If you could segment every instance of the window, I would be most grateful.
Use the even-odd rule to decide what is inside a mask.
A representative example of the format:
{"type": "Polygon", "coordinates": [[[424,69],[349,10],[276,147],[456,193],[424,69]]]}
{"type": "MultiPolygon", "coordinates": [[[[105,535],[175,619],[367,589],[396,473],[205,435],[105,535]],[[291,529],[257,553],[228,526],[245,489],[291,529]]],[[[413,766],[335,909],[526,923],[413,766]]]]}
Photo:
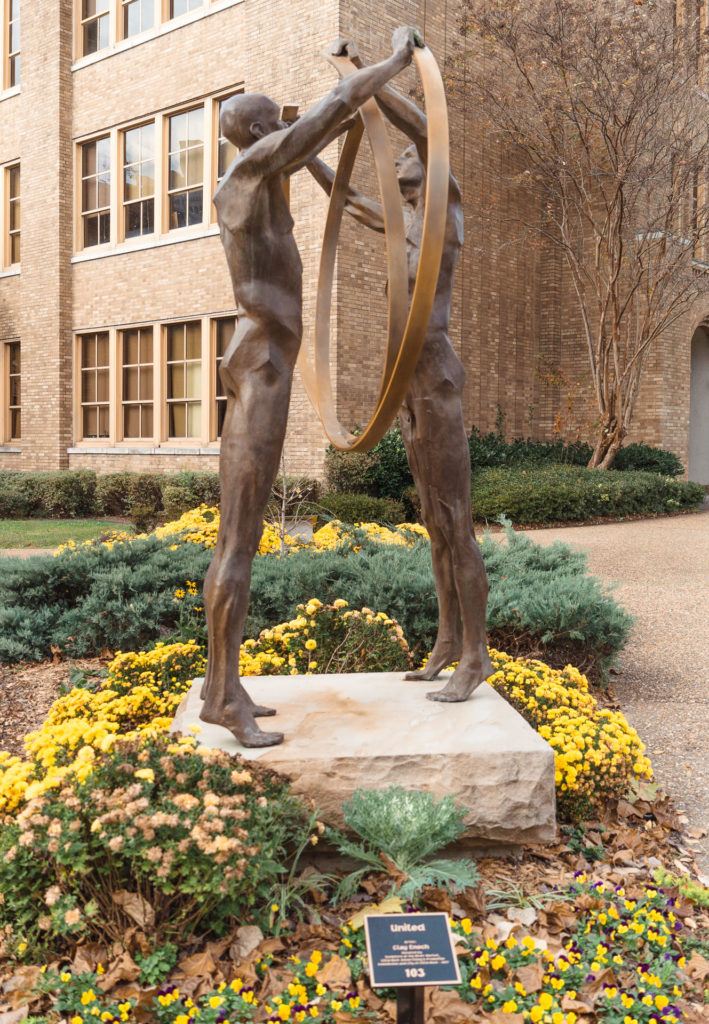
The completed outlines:
{"type": "Polygon", "coordinates": [[[10,266],[20,264],[20,241],[21,209],[20,186],[20,165],[17,164],[6,169],[7,195],[7,245],[8,249],[6,261],[10,266]]]}
{"type": "Polygon", "coordinates": [[[104,49],[109,45],[110,31],[110,12],[111,0],[82,0],[81,15],[82,54],[86,56],[104,49]]]}
{"type": "Polygon", "coordinates": [[[6,36],[3,48],[5,55],[4,85],[7,89],[20,85],[21,66],[20,43],[20,0],[6,0],[7,21],[5,30],[6,36]]]}
{"type": "Polygon", "coordinates": [[[80,358],[81,374],[80,395],[82,438],[109,438],[109,332],[97,332],[80,336],[80,358]]]}
{"type": "Polygon", "coordinates": [[[170,0],[170,18],[174,18],[193,10],[195,10],[203,6],[204,0],[170,0]]]}
{"type": "Polygon", "coordinates": [[[123,199],[124,213],[123,228],[125,239],[153,233],[154,229],[154,210],[155,176],[154,150],[155,130],[154,122],[124,132],[124,158],[123,199]]]}
{"type": "Polygon", "coordinates": [[[155,0],[121,0],[122,10],[122,37],[127,38],[136,35],[154,26],[155,0]]]}
{"type": "Polygon", "coordinates": [[[151,327],[123,331],[121,335],[122,347],[122,434],[124,438],[144,439],[153,437],[153,331],[151,327]]]}
{"type": "Polygon", "coordinates": [[[168,438],[195,438],[200,436],[201,424],[201,322],[194,322],[169,325],[167,329],[167,392],[168,438]]]}
{"type": "Polygon", "coordinates": [[[6,435],[10,440],[21,440],[21,353],[19,340],[6,344],[7,385],[8,403],[6,435]]]}
{"type": "Polygon", "coordinates": [[[216,376],[215,393],[216,415],[216,437],[221,438],[227,403],[226,389],[221,379],[220,372],[222,360],[236,328],[236,317],[215,320],[215,326],[216,342],[215,346],[216,376]]]}
{"type": "Polygon", "coordinates": [[[218,115],[217,134],[218,138],[217,147],[217,184],[221,181],[234,158],[237,154],[237,148],[222,134],[221,123],[221,115],[224,104],[232,97],[226,97],[218,102],[218,115]]]}
{"type": "Polygon", "coordinates": [[[169,176],[168,185],[169,207],[169,230],[202,223],[203,218],[204,164],[204,108],[200,107],[174,115],[169,118],[169,176]]]}
{"type": "Polygon", "coordinates": [[[82,145],[82,232],[83,246],[88,247],[106,243],[110,241],[110,137],[105,137],[82,145]]]}

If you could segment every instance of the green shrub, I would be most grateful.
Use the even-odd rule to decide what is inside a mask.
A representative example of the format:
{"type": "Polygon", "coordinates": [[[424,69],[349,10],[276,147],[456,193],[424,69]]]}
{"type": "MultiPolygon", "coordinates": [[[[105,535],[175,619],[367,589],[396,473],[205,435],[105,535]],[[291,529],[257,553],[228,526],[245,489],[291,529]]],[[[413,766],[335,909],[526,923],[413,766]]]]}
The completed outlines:
{"type": "MultiPolygon", "coordinates": [[[[92,656],[106,649],[136,650],[172,635],[179,627],[182,604],[173,593],[191,579],[201,588],[213,552],[195,544],[178,544],[150,538],[108,548],[97,544],[64,556],[4,560],[0,597],[0,663],[48,658],[54,645],[70,656],[92,656]]],[[[602,675],[626,643],[632,621],[594,577],[587,575],[585,556],[561,544],[542,546],[511,530],[506,544],[486,537],[481,545],[490,583],[488,625],[491,645],[514,655],[539,656],[556,668],[572,662],[583,671],[602,675]]],[[[359,550],[296,551],[283,558],[273,554],[254,559],[251,602],[244,636],[251,637],[292,617],[297,605],[316,597],[327,605],[342,597],[353,608],[368,607],[383,611],[399,622],[416,658],[426,656],[435,641],[438,612],[428,543],[422,542],[410,548],[381,545],[364,539],[359,550]]]]}
{"type": "Polygon", "coordinates": [[[174,600],[174,590],[189,580],[203,580],[213,553],[196,544],[181,544],[171,551],[169,543],[150,538],[108,548],[102,545],[87,546],[61,557],[45,556],[28,560],[4,559],[0,587],[0,662],[43,659],[50,655],[52,645],[56,644],[70,656],[95,656],[105,649],[139,650],[170,632],[179,619],[179,609],[174,600]]]}
{"type": "Polygon", "coordinates": [[[0,929],[54,955],[79,938],[89,941],[121,941],[127,928],[142,924],[156,944],[194,934],[221,934],[236,921],[243,923],[263,911],[272,890],[309,833],[309,820],[302,805],[291,795],[285,779],[253,762],[245,763],[221,751],[204,758],[195,751],[195,741],[184,743],[178,752],[173,736],[165,735],[139,740],[118,740],[107,754],[98,757],[88,777],[67,779],[61,790],[52,789],[30,802],[14,823],[0,830],[0,929]],[[212,827],[217,817],[222,826],[212,827]]]}
{"type": "Polygon", "coordinates": [[[343,452],[329,446],[326,452],[324,461],[325,479],[325,484],[328,491],[340,493],[348,493],[369,494],[374,496],[372,475],[376,458],[372,452],[343,452]]]}
{"type": "Polygon", "coordinates": [[[582,521],[598,517],[624,518],[630,516],[662,515],[696,506],[703,500],[703,489],[698,485],[681,482],[655,473],[630,471],[619,473],[591,470],[571,466],[549,465],[529,468],[483,469],[473,474],[472,492],[473,512],[476,519],[491,521],[505,515],[516,524],[531,524],[582,521]]]}
{"type": "Polygon", "coordinates": [[[372,497],[366,494],[344,493],[329,492],[322,495],[318,502],[319,509],[325,512],[331,517],[347,524],[366,522],[376,522],[395,525],[405,520],[405,511],[402,503],[393,499],[372,497]]]}
{"type": "Polygon", "coordinates": [[[129,509],[131,484],[135,474],[131,472],[118,472],[98,475],[96,481],[96,505],[100,514],[114,516],[127,516],[129,509]]]}
{"type": "Polygon", "coordinates": [[[399,499],[404,490],[413,484],[413,480],[400,430],[397,426],[387,432],[373,450],[373,465],[370,472],[370,476],[373,493],[380,497],[399,499]]]}
{"type": "Polygon", "coordinates": [[[213,506],[219,504],[220,496],[219,474],[214,472],[192,472],[186,471],[163,477],[162,496],[162,507],[168,519],[178,518],[185,512],[202,504],[213,506]]]}
{"type": "MultiPolygon", "coordinates": [[[[401,499],[413,483],[400,430],[395,426],[369,453],[344,453],[329,447],[325,459],[326,486],[332,491],[401,499]]],[[[506,440],[501,434],[494,432],[483,434],[475,427],[468,438],[472,469],[544,466],[557,464],[586,467],[592,455],[593,447],[583,442],[567,443],[559,439],[551,441],[524,439],[506,440]]],[[[642,470],[668,476],[680,476],[683,472],[682,464],[674,453],[642,443],[633,443],[619,451],[613,468],[619,470],[642,470]]],[[[413,494],[410,501],[417,504],[413,494]]]]}
{"type": "Polygon", "coordinates": [[[589,445],[579,442],[568,444],[560,440],[548,441],[538,441],[530,439],[519,439],[508,441],[498,433],[483,434],[474,427],[469,439],[472,468],[485,468],[527,465],[540,465],[548,463],[560,463],[576,465],[586,465],[592,454],[592,449],[589,445]]]}
{"type": "Polygon", "coordinates": [[[88,470],[26,473],[19,471],[0,471],[0,515],[4,518],[22,518],[34,516],[46,518],[88,517],[96,514],[96,474],[88,470]]]}
{"type": "Polygon", "coordinates": [[[681,462],[674,452],[642,443],[633,443],[621,448],[616,457],[612,468],[616,470],[632,470],[652,472],[673,477],[681,476],[684,472],[684,468],[681,462]]]}
{"type": "Polygon", "coordinates": [[[33,516],[41,516],[40,496],[36,474],[25,473],[17,471],[0,470],[0,518],[27,518],[33,516]]]}

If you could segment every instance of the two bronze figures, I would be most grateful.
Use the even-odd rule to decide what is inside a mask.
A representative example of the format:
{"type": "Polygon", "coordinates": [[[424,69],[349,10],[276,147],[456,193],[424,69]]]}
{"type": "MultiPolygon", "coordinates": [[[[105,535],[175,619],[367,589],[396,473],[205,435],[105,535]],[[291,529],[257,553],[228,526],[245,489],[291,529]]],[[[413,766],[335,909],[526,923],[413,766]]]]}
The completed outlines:
{"type": "Polygon", "coordinates": [[[448,166],[448,131],[445,95],[435,60],[414,29],[400,28],[394,33],[392,55],[378,64],[363,66],[352,43],[337,40],[327,56],[342,76],[336,88],[292,124],[281,121],[278,105],[262,94],[240,94],[223,105],[221,131],[240,151],[214,195],[220,230],[240,314],[237,329],[222,361],[221,374],[228,398],[221,444],[221,524],[214,558],[204,585],[210,654],[203,690],[202,720],[228,728],[245,747],[280,744],[283,734],[261,731],[256,719],[276,712],[254,704],[238,677],[239,654],[248,605],[252,562],[259,545],[264,513],[281,458],[295,364],[299,364],[306,387],[331,441],[342,449],[368,449],[386,432],[397,413],[430,540],[439,612],[438,638],[425,668],[406,678],[432,680],[452,661],[460,663],[442,690],[426,694],[431,700],[464,701],[491,672],[486,645],[487,577],[471,521],[469,452],[462,411],[463,368],[448,338],[453,277],[464,235],[460,189],[448,166]],[[370,229],[387,235],[389,318],[388,344],[378,403],[371,421],[361,435],[351,435],[337,420],[329,372],[329,324],[333,274],[340,220],[345,212],[370,229]],[[307,169],[331,197],[322,255],[313,365],[302,347],[302,270],[284,185],[292,174],[307,169]],[[363,130],[369,134],[382,196],[381,204],[351,188],[350,176],[363,130]],[[414,60],[421,75],[428,117],[388,83],[414,60]],[[336,173],[317,155],[345,131],[347,135],[336,173]],[[394,162],[384,118],[411,140],[408,147],[394,162]]]}

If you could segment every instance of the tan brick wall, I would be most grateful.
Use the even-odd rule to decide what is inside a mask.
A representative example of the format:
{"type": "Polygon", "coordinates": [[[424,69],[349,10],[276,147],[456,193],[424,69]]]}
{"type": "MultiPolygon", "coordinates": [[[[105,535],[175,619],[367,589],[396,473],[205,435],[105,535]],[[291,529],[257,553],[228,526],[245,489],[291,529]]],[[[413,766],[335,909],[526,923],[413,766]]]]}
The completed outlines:
{"type": "MultiPolygon", "coordinates": [[[[72,71],[71,0],[28,0],[23,5],[23,78],[21,95],[0,101],[0,164],[21,158],[23,190],[22,274],[18,277],[0,277],[0,340],[21,337],[23,365],[23,435],[20,454],[0,450],[0,467],[41,468],[92,466],[100,470],[216,468],[215,454],[166,455],[76,452],[72,414],[72,332],[231,311],[233,297],[220,241],[214,236],[73,264],[74,140],[240,85],[308,108],[338,79],[319,53],[335,35],[356,37],[365,59],[376,60],[389,53],[391,31],[398,23],[418,24],[444,66],[457,54],[458,1],[390,0],[384,5],[362,0],[248,0],[72,71]]],[[[460,81],[449,90],[452,162],[465,196],[466,240],[456,279],[451,336],[466,369],[466,423],[489,431],[501,420],[508,435],[548,436],[560,419],[571,419],[565,388],[544,381],[543,370],[552,369],[574,384],[573,416],[593,418],[585,353],[570,284],[558,257],[528,237],[522,222],[533,222],[538,213],[515,183],[516,159],[484,132],[460,81]]],[[[333,323],[333,361],[339,410],[349,426],[363,422],[370,412],[378,384],[386,325],[384,248],[382,240],[358,225],[344,225],[338,262],[333,323]]],[[[698,309],[648,361],[633,437],[670,446],[686,459],[688,425],[689,347],[693,328],[707,313],[698,309]]],[[[326,202],[305,171],[292,184],[292,203],[304,266],[304,319],[309,340],[326,202]]],[[[297,378],[285,451],[288,472],[320,473],[325,437],[297,378]]],[[[377,193],[365,145],[354,178],[359,187],[377,193]]],[[[401,82],[408,89],[416,82],[412,71],[401,82]]]]}

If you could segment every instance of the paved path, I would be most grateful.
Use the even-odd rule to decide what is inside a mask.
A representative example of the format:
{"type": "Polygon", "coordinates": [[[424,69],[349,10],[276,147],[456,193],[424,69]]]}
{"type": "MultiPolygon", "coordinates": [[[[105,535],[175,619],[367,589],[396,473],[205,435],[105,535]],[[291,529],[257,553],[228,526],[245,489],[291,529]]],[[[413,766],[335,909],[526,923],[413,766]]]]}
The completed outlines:
{"type": "MultiPolygon", "coordinates": [[[[613,685],[623,710],[646,743],[660,784],[670,792],[689,817],[691,826],[709,830],[709,511],[697,514],[636,522],[527,531],[536,541],[547,544],[559,539],[587,552],[590,570],[607,582],[617,583],[615,595],[637,621],[613,685]]],[[[704,871],[709,874],[709,836],[700,841],[700,856],[704,871]]]]}

